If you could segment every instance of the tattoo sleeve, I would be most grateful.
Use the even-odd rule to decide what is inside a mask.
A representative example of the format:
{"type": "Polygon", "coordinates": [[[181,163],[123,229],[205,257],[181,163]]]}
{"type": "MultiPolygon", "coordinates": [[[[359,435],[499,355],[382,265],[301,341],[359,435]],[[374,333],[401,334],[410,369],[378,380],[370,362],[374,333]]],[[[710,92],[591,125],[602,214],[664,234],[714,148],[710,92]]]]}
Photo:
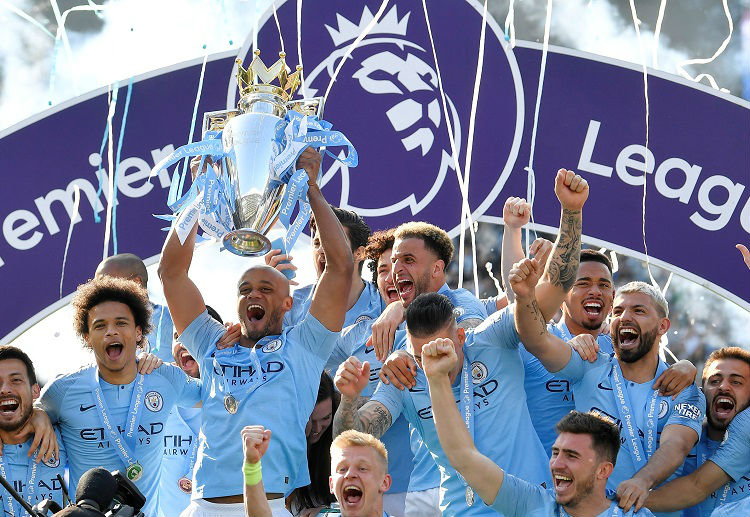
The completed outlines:
{"type": "Polygon", "coordinates": [[[561,216],[559,231],[553,252],[548,262],[545,273],[550,283],[559,287],[566,292],[572,287],[576,277],[580,258],[582,223],[582,212],[578,210],[563,209],[561,216]]]}
{"type": "Polygon", "coordinates": [[[379,439],[390,426],[392,422],[390,413],[383,404],[375,401],[369,401],[366,397],[361,397],[356,401],[346,400],[343,396],[334,418],[333,427],[333,435],[337,436],[346,430],[352,429],[370,434],[379,439]]]}

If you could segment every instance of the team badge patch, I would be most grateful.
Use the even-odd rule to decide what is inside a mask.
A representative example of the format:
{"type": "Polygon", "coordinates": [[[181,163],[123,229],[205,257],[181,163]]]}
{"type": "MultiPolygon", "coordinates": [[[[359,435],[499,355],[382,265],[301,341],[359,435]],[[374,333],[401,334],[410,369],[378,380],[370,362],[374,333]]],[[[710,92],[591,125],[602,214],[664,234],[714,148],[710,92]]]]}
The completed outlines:
{"type": "Polygon", "coordinates": [[[282,342],[280,339],[276,339],[267,343],[262,347],[262,351],[265,353],[270,353],[274,352],[278,350],[282,347],[282,342]]]}
{"type": "Polygon", "coordinates": [[[42,460],[42,463],[48,467],[52,468],[56,468],[60,466],[60,461],[59,457],[53,455],[49,461],[46,461],[42,460]]]}
{"type": "Polygon", "coordinates": [[[472,363],[470,368],[472,380],[474,384],[479,384],[487,378],[488,372],[487,367],[481,362],[477,361],[472,363]]]}
{"type": "Polygon", "coordinates": [[[659,409],[658,418],[660,419],[664,418],[667,414],[669,410],[669,403],[665,400],[661,400],[659,405],[659,409]]]}
{"type": "Polygon", "coordinates": [[[355,321],[354,324],[357,324],[363,321],[366,321],[374,319],[370,316],[366,314],[362,314],[364,315],[360,315],[355,321]]]}
{"type": "Polygon", "coordinates": [[[156,391],[151,391],[146,394],[145,398],[145,402],[146,406],[149,410],[153,412],[157,412],[161,410],[163,406],[163,399],[160,393],[156,391]]]}

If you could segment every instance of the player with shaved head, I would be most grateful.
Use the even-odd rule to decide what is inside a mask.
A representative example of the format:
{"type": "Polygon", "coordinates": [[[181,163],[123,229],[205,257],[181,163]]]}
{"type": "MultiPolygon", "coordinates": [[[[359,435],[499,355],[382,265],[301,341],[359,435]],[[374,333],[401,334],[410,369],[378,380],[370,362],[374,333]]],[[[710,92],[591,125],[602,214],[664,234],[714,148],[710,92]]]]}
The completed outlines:
{"type": "Polygon", "coordinates": [[[244,515],[242,478],[236,475],[242,463],[241,443],[236,438],[249,419],[272,431],[276,437],[265,456],[266,496],[275,515],[289,515],[283,500],[295,487],[309,484],[306,456],[305,427],[315,404],[320,375],[341,330],[347,308],[347,297],[340,294],[349,291],[354,265],[351,251],[340,224],[316,183],[321,155],[308,147],[299,157],[297,167],[308,171],[308,197],[316,223],[317,233],[326,252],[326,266],[320,277],[307,314],[299,324],[282,328],[284,315],[292,306],[288,280],[281,272],[267,265],[255,265],[248,268],[237,281],[237,312],[241,328],[239,344],[219,351],[215,345],[225,332],[225,328],[208,315],[200,292],[188,275],[197,229],[197,224],[182,244],[173,228],[162,251],[159,274],[180,341],[199,363],[204,387],[201,429],[205,439],[200,446],[193,478],[193,500],[183,516],[244,515]],[[281,401],[294,402],[281,409],[281,401]]]}

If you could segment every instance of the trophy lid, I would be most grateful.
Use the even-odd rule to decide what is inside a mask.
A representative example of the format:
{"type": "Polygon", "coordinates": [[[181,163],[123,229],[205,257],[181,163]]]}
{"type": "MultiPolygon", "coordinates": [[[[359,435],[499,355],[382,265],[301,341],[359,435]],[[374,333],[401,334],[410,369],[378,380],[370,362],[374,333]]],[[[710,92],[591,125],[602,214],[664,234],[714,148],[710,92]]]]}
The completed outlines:
{"type": "Polygon", "coordinates": [[[243,68],[241,59],[237,59],[237,80],[241,97],[254,93],[263,93],[277,95],[286,103],[300,86],[302,65],[297,65],[296,71],[290,74],[291,69],[285,63],[286,52],[279,52],[279,58],[270,68],[265,66],[260,57],[260,50],[255,49],[254,57],[247,69],[243,68]],[[277,84],[273,84],[275,80],[277,84]]]}

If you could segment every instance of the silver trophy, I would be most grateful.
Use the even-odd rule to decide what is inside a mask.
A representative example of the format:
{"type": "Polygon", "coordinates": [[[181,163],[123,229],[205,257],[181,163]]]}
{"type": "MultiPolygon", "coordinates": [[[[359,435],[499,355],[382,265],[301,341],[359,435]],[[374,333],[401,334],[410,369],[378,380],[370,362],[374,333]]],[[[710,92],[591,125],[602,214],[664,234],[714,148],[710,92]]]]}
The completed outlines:
{"type": "Polygon", "coordinates": [[[301,65],[291,74],[285,62],[285,53],[279,53],[279,60],[268,69],[260,59],[260,51],[256,49],[254,59],[246,70],[241,65],[241,60],[237,60],[237,77],[240,94],[238,109],[204,113],[203,132],[222,130],[223,149],[226,154],[226,170],[220,165],[217,171],[221,180],[228,186],[234,229],[223,237],[224,246],[230,251],[240,256],[258,256],[267,253],[272,247],[266,235],[278,218],[286,186],[271,181],[271,162],[278,150],[274,140],[276,132],[277,123],[284,119],[288,110],[294,110],[306,115],[322,116],[323,103],[322,98],[290,100],[300,83],[301,65]],[[279,85],[271,84],[276,79],[279,85]]]}

